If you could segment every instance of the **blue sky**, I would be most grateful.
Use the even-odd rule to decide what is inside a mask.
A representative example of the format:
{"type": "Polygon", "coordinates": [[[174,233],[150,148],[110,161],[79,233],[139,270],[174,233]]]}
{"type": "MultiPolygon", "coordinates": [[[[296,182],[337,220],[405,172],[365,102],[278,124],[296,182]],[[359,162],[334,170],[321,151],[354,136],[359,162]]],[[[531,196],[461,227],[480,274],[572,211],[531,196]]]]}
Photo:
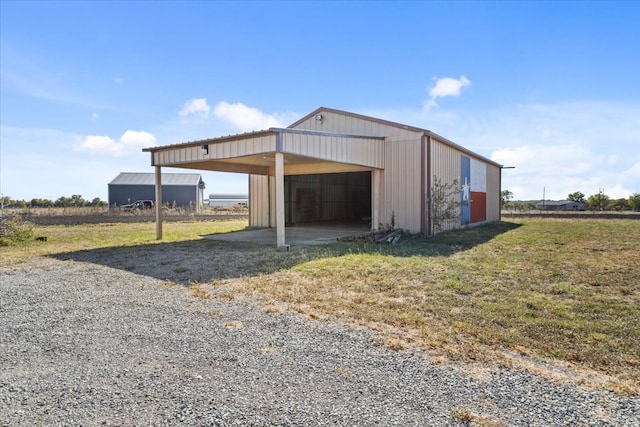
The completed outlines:
{"type": "MultiPolygon", "coordinates": [[[[145,147],[183,142],[290,124],[320,106],[351,111],[428,129],[513,169],[503,170],[503,188],[511,190],[518,200],[541,199],[562,199],[575,190],[590,195],[602,190],[614,199],[640,192],[640,32],[637,28],[640,2],[87,2],[33,2],[0,0],[0,193],[15,199],[50,198],[80,194],[86,199],[107,199],[107,184],[121,172],[152,172],[149,154],[140,150],[145,147]]],[[[247,192],[247,178],[243,175],[202,172],[209,193],[247,192]]]]}

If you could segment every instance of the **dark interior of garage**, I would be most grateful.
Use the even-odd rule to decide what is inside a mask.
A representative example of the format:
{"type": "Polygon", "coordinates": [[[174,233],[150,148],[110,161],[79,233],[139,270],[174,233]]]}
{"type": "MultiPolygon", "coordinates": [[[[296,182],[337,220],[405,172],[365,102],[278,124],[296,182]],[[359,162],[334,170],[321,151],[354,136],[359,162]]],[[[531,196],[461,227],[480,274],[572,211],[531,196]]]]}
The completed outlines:
{"type": "Polygon", "coordinates": [[[294,225],[314,223],[365,223],[371,219],[371,172],[362,172],[301,175],[290,175],[284,177],[285,191],[285,225],[294,225]]]}

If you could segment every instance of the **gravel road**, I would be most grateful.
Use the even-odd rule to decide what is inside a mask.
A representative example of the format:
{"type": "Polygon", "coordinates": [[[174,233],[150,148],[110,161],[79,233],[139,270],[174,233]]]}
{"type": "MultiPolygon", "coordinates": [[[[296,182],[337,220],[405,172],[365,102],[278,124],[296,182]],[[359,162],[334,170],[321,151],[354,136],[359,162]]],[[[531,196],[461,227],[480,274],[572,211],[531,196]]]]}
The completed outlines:
{"type": "Polygon", "coordinates": [[[297,313],[269,313],[259,302],[245,299],[225,300],[196,298],[186,286],[169,284],[151,276],[89,262],[44,259],[0,271],[0,425],[146,425],[351,426],[453,426],[457,425],[512,426],[640,426],[640,398],[619,396],[603,391],[585,391],[571,384],[556,382],[516,369],[494,369],[479,375],[470,374],[454,364],[435,364],[417,350],[395,352],[380,345],[371,331],[357,330],[333,322],[310,320],[297,313]]]}

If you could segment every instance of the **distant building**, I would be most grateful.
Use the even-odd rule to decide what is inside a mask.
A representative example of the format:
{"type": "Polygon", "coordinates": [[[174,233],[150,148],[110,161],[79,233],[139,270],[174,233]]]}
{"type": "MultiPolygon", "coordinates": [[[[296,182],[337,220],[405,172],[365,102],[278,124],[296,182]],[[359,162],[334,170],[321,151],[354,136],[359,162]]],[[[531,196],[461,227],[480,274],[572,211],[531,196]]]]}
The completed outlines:
{"type": "MultiPolygon", "coordinates": [[[[200,174],[161,173],[162,185],[162,199],[164,203],[176,207],[191,209],[199,212],[202,207],[205,184],[200,174]]],[[[137,200],[151,200],[155,202],[155,173],[121,173],[108,184],[108,196],[109,206],[120,206],[133,203],[137,200]]]]}
{"type": "Polygon", "coordinates": [[[209,194],[209,207],[230,207],[239,206],[248,207],[248,195],[244,194],[209,194]]]}
{"type": "Polygon", "coordinates": [[[536,209],[541,210],[567,211],[585,211],[585,204],[583,203],[565,200],[562,201],[543,201],[536,204],[536,209]]]}

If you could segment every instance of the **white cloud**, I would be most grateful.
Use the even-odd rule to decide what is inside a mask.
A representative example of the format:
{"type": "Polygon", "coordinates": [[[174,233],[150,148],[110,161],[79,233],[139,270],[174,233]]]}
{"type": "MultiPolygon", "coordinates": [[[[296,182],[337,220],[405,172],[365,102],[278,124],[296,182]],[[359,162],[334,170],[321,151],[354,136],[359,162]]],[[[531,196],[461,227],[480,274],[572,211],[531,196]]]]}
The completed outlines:
{"type": "Polygon", "coordinates": [[[122,84],[124,81],[125,80],[121,77],[117,76],[114,77],[114,82],[117,84],[122,84]]]}
{"type": "Polygon", "coordinates": [[[435,85],[429,88],[429,92],[430,98],[423,103],[423,110],[428,111],[432,108],[437,106],[436,99],[440,98],[453,96],[456,97],[460,96],[462,89],[463,88],[470,85],[471,81],[463,75],[458,79],[448,77],[439,79],[436,80],[435,85]]]}
{"type": "Polygon", "coordinates": [[[84,151],[93,154],[100,154],[118,157],[124,156],[132,152],[137,152],[142,148],[153,146],[157,143],[154,135],[144,131],[139,131],[127,130],[117,141],[107,136],[102,136],[90,135],[83,138],[76,137],[76,143],[75,148],[80,151],[84,151]]]}
{"type": "Polygon", "coordinates": [[[460,79],[449,78],[449,77],[436,80],[436,84],[431,88],[429,90],[429,96],[433,99],[451,96],[459,96],[463,87],[469,86],[472,82],[464,76],[461,76],[460,79]]]}
{"type": "Polygon", "coordinates": [[[241,103],[236,103],[230,104],[224,101],[222,101],[215,106],[214,113],[217,117],[233,124],[235,127],[244,132],[270,128],[273,127],[281,127],[285,126],[278,115],[266,114],[255,108],[247,106],[241,103]]]}
{"type": "Polygon", "coordinates": [[[117,142],[108,136],[100,136],[90,135],[83,138],[76,138],[76,148],[81,151],[86,151],[95,154],[108,154],[118,156],[123,155],[123,150],[121,145],[117,144],[117,142]]]}
{"type": "Polygon", "coordinates": [[[120,137],[120,142],[126,146],[130,146],[136,148],[143,147],[141,148],[154,146],[156,142],[155,136],[150,133],[143,131],[138,131],[128,130],[120,137]]]}
{"type": "Polygon", "coordinates": [[[92,119],[96,120],[101,117],[100,116],[98,113],[93,112],[91,115],[92,119]]]}
{"type": "Polygon", "coordinates": [[[211,108],[208,104],[206,98],[195,98],[190,100],[186,101],[182,108],[178,113],[182,117],[194,116],[205,119],[208,118],[211,108]]]}
{"type": "Polygon", "coordinates": [[[474,144],[485,149],[492,147],[490,157],[500,163],[517,168],[503,171],[503,187],[512,190],[517,200],[541,199],[544,188],[547,199],[563,199],[576,190],[588,195],[595,194],[602,187],[610,198],[624,198],[640,190],[640,158],[637,147],[640,141],[640,106],[632,105],[586,102],[574,102],[543,105],[522,105],[489,114],[483,124],[473,126],[466,132],[475,132],[475,136],[468,133],[460,142],[472,149],[474,144]],[[545,130],[541,137],[540,128],[545,130]]]}

